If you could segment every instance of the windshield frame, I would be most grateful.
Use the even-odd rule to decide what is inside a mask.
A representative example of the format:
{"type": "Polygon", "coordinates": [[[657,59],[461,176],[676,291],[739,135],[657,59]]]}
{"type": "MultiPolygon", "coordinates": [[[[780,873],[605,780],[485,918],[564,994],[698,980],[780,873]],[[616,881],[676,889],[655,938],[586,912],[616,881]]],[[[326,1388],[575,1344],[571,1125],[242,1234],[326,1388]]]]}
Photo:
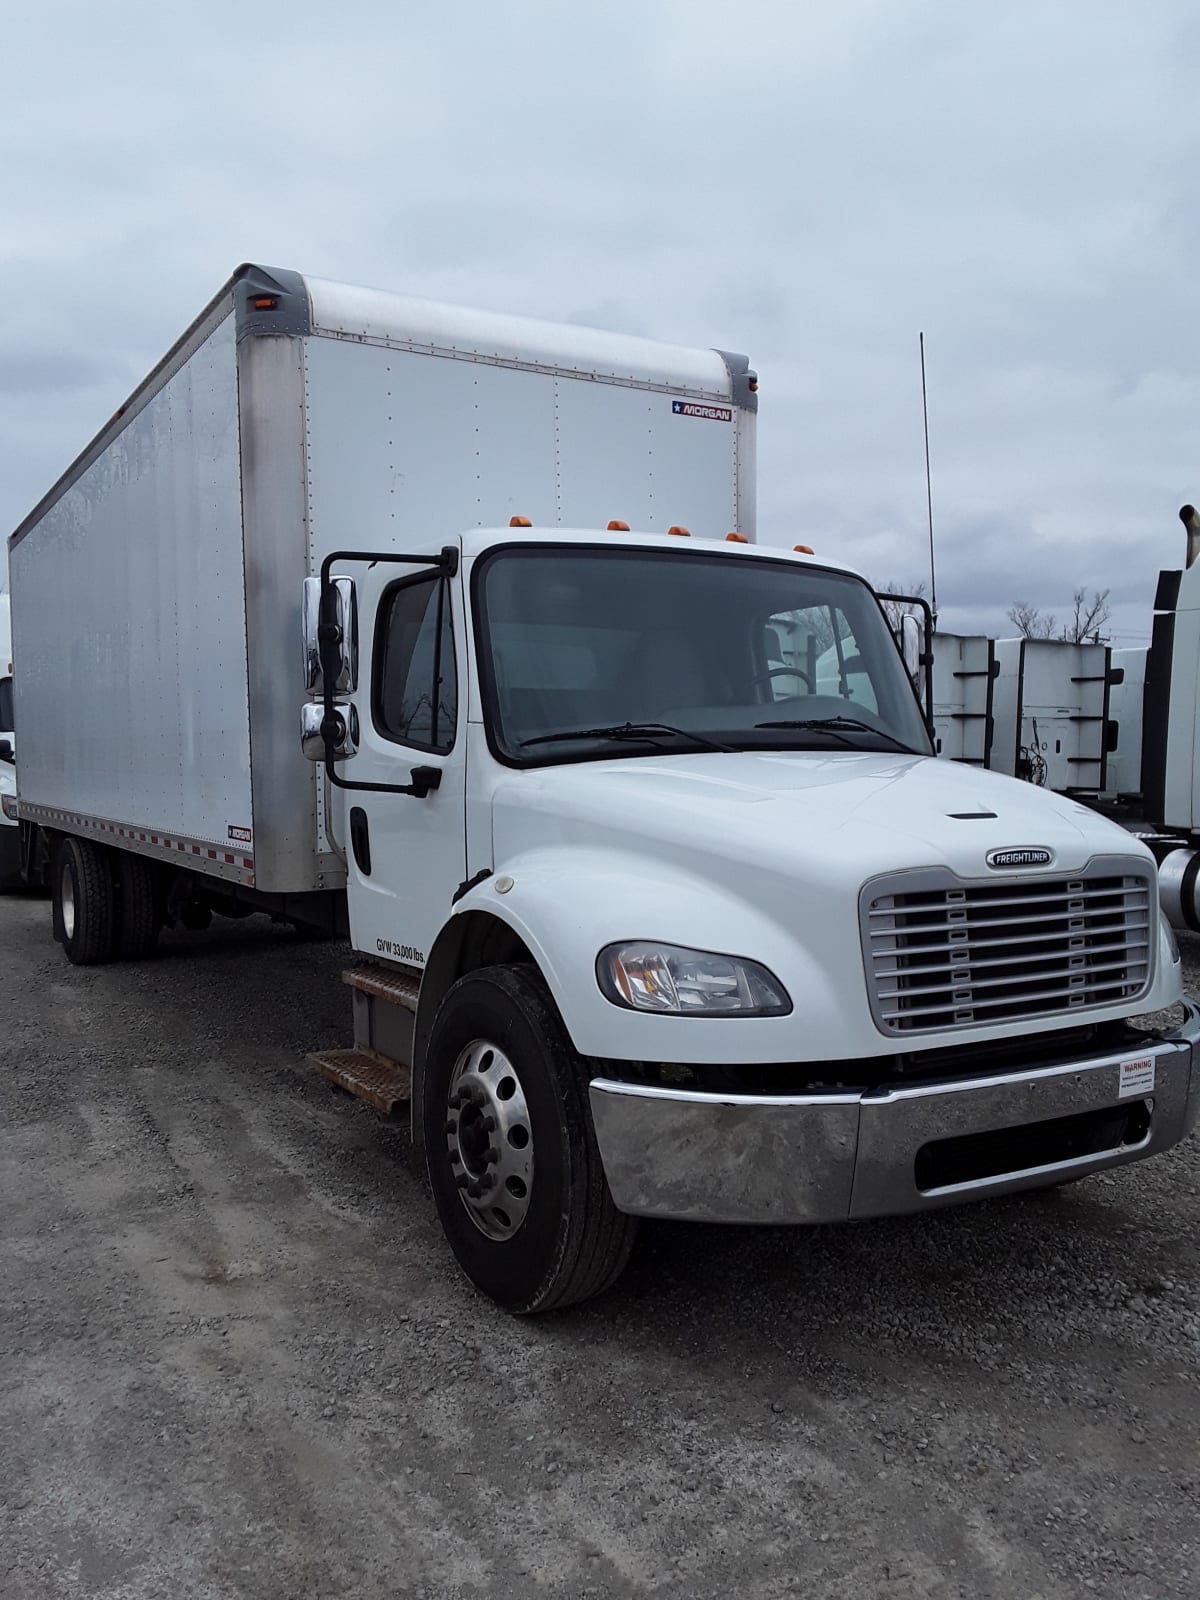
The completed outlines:
{"type": "Polygon", "coordinates": [[[592,762],[680,755],[756,754],[885,755],[907,759],[933,758],[935,751],[926,713],[876,592],[860,573],[810,560],[802,563],[737,550],[669,549],[655,545],[629,545],[596,541],[510,541],[492,546],[473,559],[470,576],[471,627],[485,735],[491,756],[502,766],[519,770],[592,762]],[[757,739],[752,743],[735,743],[728,752],[711,751],[689,740],[639,743],[631,737],[604,744],[584,744],[572,751],[568,742],[536,746],[519,755],[503,747],[496,735],[499,724],[499,698],[493,664],[485,579],[489,568],[495,561],[509,555],[552,554],[559,551],[629,558],[655,558],[708,563],[751,562],[793,572],[801,565],[805,571],[824,572],[837,579],[858,585],[869,596],[894,652],[897,668],[911,698],[926,747],[907,753],[889,745],[885,748],[857,747],[831,735],[826,742],[815,729],[819,743],[801,747],[787,729],[774,730],[778,737],[757,739]]]}

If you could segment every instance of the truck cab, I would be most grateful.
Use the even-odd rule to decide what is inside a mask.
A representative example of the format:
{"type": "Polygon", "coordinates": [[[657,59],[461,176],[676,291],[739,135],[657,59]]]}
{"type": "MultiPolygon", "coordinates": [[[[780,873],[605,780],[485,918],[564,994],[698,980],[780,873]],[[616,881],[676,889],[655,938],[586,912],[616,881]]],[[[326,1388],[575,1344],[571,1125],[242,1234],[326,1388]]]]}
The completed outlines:
{"type": "Polygon", "coordinates": [[[352,943],[419,992],[410,1038],[382,1032],[385,1007],[364,1007],[357,1049],[412,1064],[414,1133],[424,1147],[442,1222],[467,1273],[497,1298],[526,1310],[577,1297],[619,1269],[634,1216],[764,1223],[824,1222],[921,1209],[1068,1180],[1169,1147],[1195,1123],[1194,1010],[1175,1032],[1151,1032],[1128,1020],[1181,1000],[1179,953],[1157,905],[1154,858],[1129,834],[1074,802],[993,773],[935,760],[928,723],[874,593],[859,574],[808,554],[677,536],[521,527],[473,531],[440,551],[330,557],[306,604],[314,700],[304,711],[306,751],[325,764],[328,814],[345,851],[352,943]]]}

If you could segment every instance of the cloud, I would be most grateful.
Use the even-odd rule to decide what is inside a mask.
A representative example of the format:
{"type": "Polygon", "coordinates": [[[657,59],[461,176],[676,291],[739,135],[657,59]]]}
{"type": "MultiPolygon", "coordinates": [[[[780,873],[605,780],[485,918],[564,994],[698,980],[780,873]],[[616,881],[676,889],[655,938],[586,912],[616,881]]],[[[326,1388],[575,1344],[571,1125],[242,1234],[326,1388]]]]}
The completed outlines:
{"type": "Polygon", "coordinates": [[[241,260],[250,259],[446,299],[746,351],[760,373],[759,536],[777,543],[809,542],[884,579],[921,576],[927,561],[917,330],[927,332],[939,595],[945,618],[1003,632],[1005,607],[1018,596],[1060,612],[1078,580],[1113,589],[1127,631],[1146,625],[1156,569],[1179,562],[1178,504],[1200,495],[1198,450],[1200,177],[1189,107],[1199,51],[1191,7],[1179,0],[1137,10],[1118,0],[1013,1],[1002,9],[864,0],[744,0],[735,15],[714,0],[616,0],[596,9],[520,0],[510,5],[296,1],[284,15],[261,16],[219,0],[199,20],[185,8],[67,0],[49,11],[21,7],[6,23],[0,142],[0,523],[12,528],[241,260]]]}

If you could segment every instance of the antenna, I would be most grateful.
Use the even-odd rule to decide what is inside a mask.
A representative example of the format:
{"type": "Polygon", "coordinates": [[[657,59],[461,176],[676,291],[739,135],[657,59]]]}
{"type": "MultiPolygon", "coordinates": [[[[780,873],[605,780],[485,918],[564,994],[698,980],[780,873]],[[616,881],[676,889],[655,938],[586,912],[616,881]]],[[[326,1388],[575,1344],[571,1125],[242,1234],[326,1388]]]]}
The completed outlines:
{"type": "Polygon", "coordinates": [[[931,609],[933,625],[936,629],[938,613],[936,593],[936,581],[934,547],[929,440],[924,335],[922,330],[919,337],[926,476],[931,594],[931,609]]]}

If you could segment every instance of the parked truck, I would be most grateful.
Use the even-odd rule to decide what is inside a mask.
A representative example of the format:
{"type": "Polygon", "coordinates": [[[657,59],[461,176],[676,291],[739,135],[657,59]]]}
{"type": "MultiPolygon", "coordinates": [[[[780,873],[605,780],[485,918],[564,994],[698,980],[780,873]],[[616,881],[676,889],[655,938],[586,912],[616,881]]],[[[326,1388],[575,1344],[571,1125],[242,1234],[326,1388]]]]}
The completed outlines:
{"type": "Polygon", "coordinates": [[[163,923],[254,910],[349,933],[354,1046],[313,1057],[326,1077],[385,1111],[406,1103],[447,1239],[470,1280],[512,1311],[535,1312],[595,1295],[622,1271],[640,1216],[796,1225],[901,1213],[1064,1182],[1166,1150],[1193,1128],[1200,1099],[1197,1010],[1165,1029],[1137,1019],[1181,1001],[1179,955],[1157,905],[1154,859],[1137,840],[1071,801],[997,775],[935,760],[928,720],[870,585],[834,558],[755,543],[754,449],[757,382],[745,358],[447,308],[249,265],[242,267],[10,539],[20,737],[19,806],[26,860],[50,882],[55,935],[77,965],[145,955],[163,923]]]}
{"type": "Polygon", "coordinates": [[[21,844],[17,813],[11,634],[10,619],[11,614],[10,599],[8,593],[0,593],[0,891],[19,886],[21,882],[21,844]]]}

